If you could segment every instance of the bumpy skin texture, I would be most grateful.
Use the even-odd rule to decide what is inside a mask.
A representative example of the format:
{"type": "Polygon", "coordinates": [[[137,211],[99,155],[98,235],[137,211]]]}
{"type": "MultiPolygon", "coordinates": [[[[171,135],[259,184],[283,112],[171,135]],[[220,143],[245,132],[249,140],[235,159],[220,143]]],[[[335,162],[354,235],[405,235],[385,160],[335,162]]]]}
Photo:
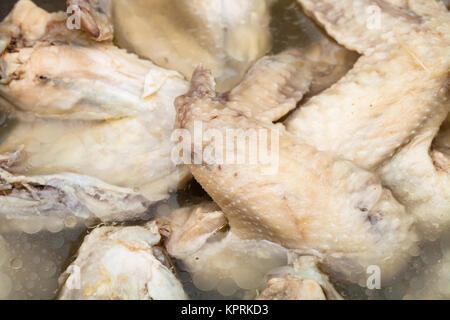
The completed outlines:
{"type": "Polygon", "coordinates": [[[11,152],[23,145],[23,160],[9,168],[10,172],[17,175],[50,175],[63,172],[90,176],[106,183],[133,190],[145,200],[143,206],[169,197],[169,192],[176,190],[189,176],[187,168],[177,168],[171,159],[172,144],[170,140],[175,117],[174,98],[187,91],[187,84],[177,72],[166,70],[116,47],[109,41],[95,42],[85,32],[66,29],[66,15],[60,13],[50,14],[34,5],[31,1],[21,0],[0,27],[0,32],[5,41],[0,59],[3,73],[0,89],[0,108],[13,119],[5,132],[0,147],[0,153],[11,152]]]}
{"type": "Polygon", "coordinates": [[[278,120],[294,109],[299,101],[306,95],[312,95],[316,94],[337,81],[348,70],[336,59],[336,55],[344,54],[345,49],[325,38],[319,42],[302,49],[290,49],[273,56],[267,56],[259,60],[252,66],[238,86],[227,92],[224,96],[228,102],[227,106],[243,113],[248,117],[267,122],[272,122],[278,120]]]}
{"type": "Polygon", "coordinates": [[[384,184],[391,189],[396,197],[416,219],[423,238],[434,239],[450,227],[450,192],[449,155],[438,146],[446,143],[437,136],[437,149],[432,149],[431,144],[450,109],[449,91],[450,53],[450,14],[440,2],[434,1],[341,1],[317,1],[301,0],[302,5],[336,40],[348,48],[357,50],[363,55],[352,70],[334,86],[312,99],[291,117],[287,123],[288,130],[321,150],[330,151],[367,168],[379,167],[378,172],[384,184]],[[381,24],[370,27],[369,23],[375,9],[381,24]]]}
{"type": "MultiPolygon", "coordinates": [[[[194,75],[189,93],[176,100],[177,114],[176,126],[187,130],[193,135],[195,121],[202,121],[204,130],[213,129],[225,138],[226,129],[267,130],[269,138],[274,131],[279,134],[279,160],[276,173],[268,174],[268,166],[260,163],[256,165],[210,164],[205,161],[200,164],[187,164],[195,177],[225,213],[234,232],[242,238],[266,239],[280,244],[288,248],[317,252],[323,256],[325,265],[347,279],[356,280],[369,264],[380,264],[386,278],[395,273],[404,265],[415,242],[415,234],[411,229],[412,219],[406,215],[404,208],[396,201],[388,190],[382,187],[376,175],[361,169],[350,162],[338,160],[326,153],[319,151],[293,136],[278,126],[249,119],[239,112],[227,107],[226,103],[214,91],[214,80],[209,72],[200,68],[194,75]]],[[[214,149],[215,145],[206,138],[200,149],[199,142],[193,146],[191,158],[202,153],[206,147],[214,149]]],[[[248,148],[237,149],[238,157],[241,152],[248,159],[248,148]]]]}
{"type": "Polygon", "coordinates": [[[224,91],[234,86],[242,77],[252,63],[261,57],[271,49],[272,42],[269,28],[270,18],[270,8],[274,0],[120,0],[112,0],[114,10],[113,21],[119,45],[150,59],[160,66],[179,71],[189,79],[197,65],[202,64],[213,70],[214,74],[219,80],[220,91],[224,91]]]}
{"type": "Polygon", "coordinates": [[[450,14],[440,2],[424,0],[414,1],[353,0],[333,1],[323,1],[301,0],[304,9],[323,25],[329,34],[347,48],[356,50],[363,55],[348,74],[332,87],[312,99],[290,118],[287,124],[288,130],[321,150],[331,151],[342,157],[353,161],[364,168],[373,168],[391,156],[400,147],[406,144],[438,107],[448,103],[448,84],[450,64],[450,14]],[[373,21],[375,17],[380,19],[380,23],[373,21]]]}
{"type": "Polygon", "coordinates": [[[187,298],[182,286],[168,266],[166,261],[159,261],[164,258],[161,254],[162,249],[158,247],[161,237],[155,223],[150,223],[143,227],[101,227],[93,230],[85,239],[79,251],[76,259],[61,276],[60,281],[61,287],[58,299],[67,300],[75,299],[104,300],[181,300],[187,298]]]}
{"type": "Polygon", "coordinates": [[[117,187],[87,176],[65,173],[37,176],[24,176],[10,174],[7,170],[20,158],[20,149],[13,153],[0,155],[0,218],[3,224],[8,223],[13,225],[8,229],[20,228],[24,224],[34,223],[43,227],[50,226],[56,223],[63,223],[67,217],[72,217],[82,221],[91,220],[114,221],[122,221],[140,217],[146,213],[151,202],[131,189],[117,187]]]}
{"type": "Polygon", "coordinates": [[[417,220],[418,227],[425,239],[434,240],[450,228],[450,155],[443,150],[432,147],[433,139],[437,134],[440,126],[447,116],[448,110],[441,108],[427,121],[410,143],[399,151],[393,158],[378,169],[378,173],[386,186],[393,190],[395,197],[405,205],[409,213],[414,215],[417,220]]]}

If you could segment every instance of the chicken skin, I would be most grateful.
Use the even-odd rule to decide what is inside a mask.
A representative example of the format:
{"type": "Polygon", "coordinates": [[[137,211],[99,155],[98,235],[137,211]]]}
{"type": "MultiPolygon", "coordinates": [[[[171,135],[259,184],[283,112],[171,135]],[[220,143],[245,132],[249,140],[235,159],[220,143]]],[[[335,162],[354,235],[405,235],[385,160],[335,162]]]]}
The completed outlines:
{"type": "Polygon", "coordinates": [[[161,0],[84,0],[82,1],[68,1],[68,5],[78,3],[82,10],[82,26],[94,39],[101,41],[111,35],[110,29],[114,29],[118,45],[151,60],[161,67],[176,70],[189,79],[197,65],[203,64],[212,69],[219,82],[220,90],[225,91],[235,85],[251,65],[271,49],[272,41],[269,28],[270,18],[270,9],[275,0],[161,0]],[[104,19],[110,19],[109,25],[104,19]]]}
{"type": "MultiPolygon", "coordinates": [[[[416,236],[412,228],[412,219],[406,215],[405,208],[395,200],[389,190],[383,188],[377,176],[356,166],[350,162],[337,159],[326,153],[319,151],[285,131],[281,126],[249,118],[234,107],[228,107],[226,100],[215,92],[214,80],[210,72],[199,67],[194,75],[189,93],[176,99],[177,114],[176,127],[187,131],[194,137],[195,123],[201,122],[203,131],[213,130],[216,134],[190,144],[191,153],[183,158],[196,179],[224,212],[234,233],[243,239],[265,239],[302,252],[314,252],[323,258],[323,265],[342,278],[358,282],[368,265],[379,264],[386,279],[399,271],[408,260],[410,253],[415,247],[416,236]],[[269,138],[268,146],[278,144],[275,172],[270,170],[273,163],[231,163],[216,161],[218,155],[227,153],[230,149],[227,141],[225,147],[214,142],[220,137],[225,141],[226,131],[231,129],[260,132],[264,130],[269,138]],[[206,151],[211,156],[198,163],[194,160],[206,151]]],[[[238,158],[250,159],[253,149],[232,146],[238,158]]]]}
{"type": "Polygon", "coordinates": [[[320,150],[330,151],[365,168],[374,168],[387,159],[400,147],[406,144],[433,113],[444,104],[448,106],[448,81],[450,65],[450,14],[440,2],[424,0],[408,1],[399,0],[325,1],[299,0],[306,12],[313,16],[333,38],[349,49],[358,51],[362,56],[351,71],[336,84],[311,100],[300,108],[287,122],[288,130],[320,150]]]}
{"type": "Polygon", "coordinates": [[[76,259],[63,274],[60,279],[61,287],[59,295],[59,299],[65,300],[69,299],[108,300],[182,300],[187,298],[182,286],[173,273],[162,248],[158,247],[161,239],[158,228],[155,223],[150,223],[142,227],[101,227],[94,230],[86,237],[79,251],[76,259]]]}
{"type": "Polygon", "coordinates": [[[313,98],[299,109],[287,122],[288,131],[321,150],[332,152],[365,168],[377,169],[383,184],[390,188],[398,200],[406,206],[408,213],[415,217],[419,231],[424,239],[435,239],[450,226],[450,175],[446,164],[450,161],[447,153],[431,148],[431,144],[450,109],[449,91],[450,51],[450,14],[440,1],[368,1],[317,1],[301,0],[303,7],[340,43],[350,49],[356,50],[363,55],[350,72],[331,88],[313,98]]]}
{"type": "MultiPolygon", "coordinates": [[[[146,212],[143,208],[168,197],[191,176],[186,168],[176,166],[171,159],[172,143],[170,139],[175,117],[174,99],[187,91],[188,85],[181,75],[174,71],[164,69],[114,46],[111,41],[93,41],[90,34],[67,28],[67,15],[60,13],[48,13],[27,0],[20,0],[0,27],[2,41],[0,62],[2,79],[0,85],[0,109],[8,115],[7,127],[3,129],[0,154],[11,153],[21,148],[21,157],[6,170],[23,181],[33,181],[34,177],[45,185],[57,173],[60,178],[74,175],[79,178],[78,185],[90,185],[98,180],[97,192],[108,194],[117,187],[122,196],[110,197],[108,201],[121,201],[128,194],[132,203],[132,211],[128,203],[111,203],[86,211],[98,218],[125,220],[134,218],[146,212]],[[113,208],[124,208],[121,218],[113,208]]],[[[20,197],[14,200],[16,208],[21,208],[20,197]]],[[[50,205],[47,198],[49,208],[61,207],[61,202],[50,205]]],[[[84,203],[74,192],[75,202],[84,203]]],[[[81,211],[74,210],[74,214],[79,215],[81,211]]]]}

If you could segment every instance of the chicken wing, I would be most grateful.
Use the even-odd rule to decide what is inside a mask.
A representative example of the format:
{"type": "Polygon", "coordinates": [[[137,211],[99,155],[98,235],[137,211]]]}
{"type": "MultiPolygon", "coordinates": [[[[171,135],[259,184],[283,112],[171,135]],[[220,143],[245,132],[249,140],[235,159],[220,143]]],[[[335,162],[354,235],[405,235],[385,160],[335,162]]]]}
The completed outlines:
{"type": "Polygon", "coordinates": [[[409,141],[437,108],[448,103],[448,83],[450,64],[450,15],[441,2],[424,0],[414,1],[395,0],[329,1],[300,0],[306,12],[310,13],[338,42],[350,49],[356,50],[363,55],[357,62],[352,70],[336,84],[304,105],[287,122],[288,130],[320,150],[330,151],[365,168],[373,168],[393,155],[398,149],[409,141]]]}
{"type": "MultiPolygon", "coordinates": [[[[350,162],[339,160],[306,144],[288,133],[279,126],[247,118],[244,114],[229,107],[220,95],[216,94],[212,74],[200,67],[194,75],[189,93],[176,99],[177,114],[176,127],[187,130],[194,137],[195,122],[202,122],[203,132],[214,130],[214,138],[206,138],[190,144],[191,152],[185,159],[189,168],[197,180],[221,208],[225,214],[235,234],[245,239],[266,239],[280,244],[288,248],[317,253],[323,256],[324,265],[346,279],[358,280],[368,265],[381,263],[384,276],[388,277],[395,273],[404,265],[415,246],[416,236],[411,229],[412,219],[406,215],[404,208],[395,200],[390,192],[382,187],[376,175],[361,169],[350,162]],[[267,171],[269,165],[259,162],[255,165],[250,163],[239,164],[214,161],[214,156],[197,163],[195,159],[207,149],[209,155],[225,154],[230,148],[218,146],[213,141],[219,136],[225,141],[226,131],[231,129],[253,131],[265,131],[270,139],[268,145],[278,144],[276,172],[267,171]]],[[[232,146],[238,158],[249,159],[253,149],[232,146]]]]}
{"type": "Polygon", "coordinates": [[[417,219],[417,224],[424,238],[435,238],[443,231],[448,229],[450,218],[450,177],[447,168],[448,156],[438,150],[434,150],[429,154],[432,141],[450,108],[448,83],[450,66],[450,14],[440,2],[434,1],[312,1],[306,0],[301,2],[306,10],[318,20],[336,40],[349,48],[357,50],[363,55],[352,70],[334,86],[309,101],[287,121],[288,130],[321,150],[330,151],[344,158],[352,160],[362,167],[374,169],[378,166],[382,181],[417,219]],[[379,19],[379,25],[370,25],[375,22],[374,18],[379,19]]]}

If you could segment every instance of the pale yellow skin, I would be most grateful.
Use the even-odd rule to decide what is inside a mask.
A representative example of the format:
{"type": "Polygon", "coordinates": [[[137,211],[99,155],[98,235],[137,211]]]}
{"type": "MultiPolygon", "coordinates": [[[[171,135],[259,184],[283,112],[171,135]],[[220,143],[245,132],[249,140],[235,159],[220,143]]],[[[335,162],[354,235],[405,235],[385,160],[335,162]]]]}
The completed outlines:
{"type": "MultiPolygon", "coordinates": [[[[449,230],[450,226],[450,155],[442,149],[432,147],[433,140],[437,135],[440,124],[444,122],[448,112],[442,109],[436,112],[424,125],[410,143],[403,148],[391,159],[381,166],[377,171],[386,186],[392,190],[396,198],[405,205],[409,213],[417,219],[417,226],[426,240],[436,240],[444,232],[449,230]]],[[[441,138],[444,140],[444,131],[441,138]]]]}
{"type": "MultiPolygon", "coordinates": [[[[221,208],[226,216],[234,233],[240,237],[248,239],[266,239],[280,244],[288,248],[317,253],[323,256],[324,265],[340,277],[350,280],[359,280],[368,265],[376,264],[380,266],[386,279],[398,272],[407,261],[415,245],[416,237],[412,227],[412,219],[406,215],[405,209],[393,197],[390,191],[382,187],[377,176],[356,166],[350,162],[337,159],[326,153],[319,151],[290,134],[278,126],[248,118],[242,113],[230,107],[214,90],[214,81],[210,73],[199,68],[192,80],[190,93],[177,99],[177,128],[184,128],[193,133],[194,121],[202,121],[204,130],[215,129],[225,136],[225,130],[230,128],[243,129],[266,129],[269,133],[277,129],[279,136],[279,159],[278,172],[268,175],[264,165],[188,164],[189,168],[197,180],[221,208]]],[[[194,146],[194,153],[203,153],[194,146]]],[[[204,141],[203,148],[212,144],[204,141]]],[[[248,150],[239,150],[247,154],[248,150]]]]}
{"type": "MultiPolygon", "coordinates": [[[[2,133],[0,153],[11,152],[22,147],[21,159],[7,170],[16,175],[52,175],[58,173],[68,173],[95,178],[105,183],[132,190],[142,198],[145,206],[166,198],[190,177],[186,168],[178,168],[171,159],[172,144],[170,140],[175,117],[174,98],[186,92],[188,87],[182,76],[174,71],[163,69],[147,61],[116,47],[109,41],[95,42],[85,32],[66,29],[66,15],[61,13],[50,14],[34,5],[31,1],[21,0],[0,27],[0,33],[7,43],[2,49],[1,63],[3,75],[0,87],[0,109],[12,119],[2,133]]],[[[102,212],[100,216],[107,216],[109,212],[102,212]]]]}
{"type": "Polygon", "coordinates": [[[114,26],[116,38],[119,45],[151,60],[160,66],[179,71],[189,79],[197,65],[202,64],[213,70],[214,74],[218,79],[220,90],[224,91],[233,87],[241,78],[254,61],[261,57],[271,49],[272,41],[269,29],[270,17],[270,7],[275,0],[134,0],[112,0],[113,14],[112,22],[114,26]]]}
{"type": "Polygon", "coordinates": [[[396,197],[416,219],[418,228],[425,239],[436,239],[443,231],[448,230],[450,221],[450,173],[448,167],[450,160],[448,153],[430,149],[432,142],[450,109],[449,93],[450,53],[450,15],[441,2],[432,0],[398,1],[366,0],[357,2],[349,1],[319,1],[301,0],[304,9],[311,15],[341,44],[362,54],[353,69],[335,85],[309,101],[287,120],[287,130],[321,150],[328,151],[350,160],[363,167],[373,169],[377,168],[384,185],[390,188],[396,197]],[[380,9],[380,28],[371,28],[367,26],[373,6],[380,9]]]}
{"type": "Polygon", "coordinates": [[[149,223],[144,227],[100,227],[92,231],[85,239],[77,255],[76,259],[61,276],[60,281],[61,287],[58,298],[65,300],[79,299],[101,300],[182,300],[187,298],[182,286],[168,266],[165,265],[165,261],[160,262],[162,249],[156,248],[162,239],[155,223],[149,223]]]}
{"type": "Polygon", "coordinates": [[[341,44],[350,49],[358,51],[362,56],[351,71],[336,84],[301,107],[287,122],[288,130],[321,150],[331,151],[366,168],[373,168],[391,156],[400,147],[406,144],[433,113],[444,104],[448,105],[447,86],[450,67],[450,14],[440,2],[427,0],[403,1],[362,0],[357,2],[352,0],[328,1],[301,0],[304,9],[323,25],[327,32],[341,44]],[[369,8],[377,4],[380,9],[380,26],[366,27],[371,17],[369,8]]]}

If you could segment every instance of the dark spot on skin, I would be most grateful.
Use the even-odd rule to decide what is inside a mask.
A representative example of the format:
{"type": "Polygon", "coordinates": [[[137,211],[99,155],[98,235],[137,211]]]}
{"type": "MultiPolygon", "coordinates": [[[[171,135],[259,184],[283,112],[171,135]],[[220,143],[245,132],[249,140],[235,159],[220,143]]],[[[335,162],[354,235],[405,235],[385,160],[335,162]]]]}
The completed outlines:
{"type": "Polygon", "coordinates": [[[217,94],[219,95],[217,96],[219,100],[221,100],[225,102],[227,102],[231,100],[231,91],[228,91],[221,94],[217,94]]]}
{"type": "Polygon", "coordinates": [[[234,177],[237,178],[238,177],[238,173],[234,173],[234,177]]]}
{"type": "Polygon", "coordinates": [[[370,214],[368,214],[367,217],[368,221],[372,224],[370,225],[374,225],[378,223],[377,222],[379,221],[379,219],[377,216],[370,214]]]}
{"type": "Polygon", "coordinates": [[[213,120],[218,118],[217,114],[216,116],[211,117],[210,120],[213,120]]]}
{"type": "Polygon", "coordinates": [[[13,73],[12,73],[10,77],[12,81],[13,80],[19,80],[21,79],[21,75],[22,73],[15,72],[13,73]]]}
{"type": "Polygon", "coordinates": [[[43,83],[50,81],[50,78],[48,76],[44,75],[40,75],[39,77],[38,75],[38,80],[41,82],[45,82],[43,83]]]}
{"type": "Polygon", "coordinates": [[[9,53],[14,53],[19,51],[17,49],[19,38],[15,37],[12,37],[8,46],[6,50],[9,53]]]}
{"type": "Polygon", "coordinates": [[[220,165],[218,165],[218,170],[222,170],[222,166],[220,165]]]}
{"type": "Polygon", "coordinates": [[[102,7],[96,7],[95,9],[98,13],[102,14],[106,14],[106,13],[102,7]]]}

